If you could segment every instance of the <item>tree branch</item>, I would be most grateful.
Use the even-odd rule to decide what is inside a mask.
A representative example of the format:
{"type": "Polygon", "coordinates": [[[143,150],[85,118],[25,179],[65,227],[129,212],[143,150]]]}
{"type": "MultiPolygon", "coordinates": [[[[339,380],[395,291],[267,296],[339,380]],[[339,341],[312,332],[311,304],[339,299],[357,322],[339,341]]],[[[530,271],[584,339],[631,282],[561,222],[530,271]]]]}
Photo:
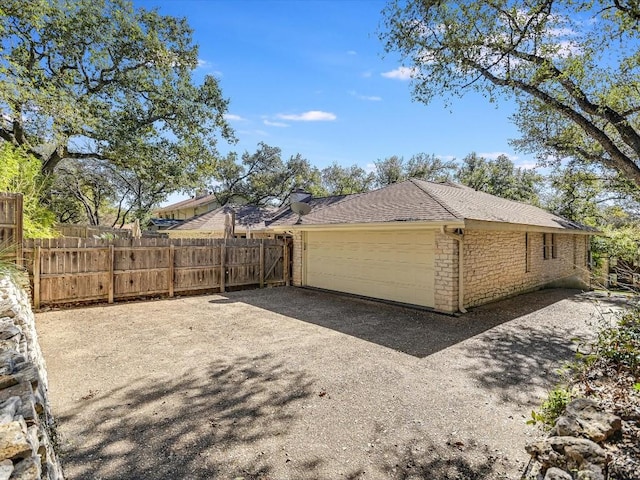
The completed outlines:
{"type": "Polygon", "coordinates": [[[496,85],[506,87],[516,88],[538,99],[572,121],[579,126],[590,136],[597,141],[610,156],[610,161],[602,158],[600,160],[604,162],[610,162],[610,166],[632,178],[635,183],[640,185],[640,169],[637,164],[622,152],[613,141],[609,138],[607,134],[578,112],[536,87],[519,80],[508,80],[498,77],[492,73],[484,66],[472,60],[468,59],[464,61],[471,67],[477,70],[488,80],[496,85]]]}

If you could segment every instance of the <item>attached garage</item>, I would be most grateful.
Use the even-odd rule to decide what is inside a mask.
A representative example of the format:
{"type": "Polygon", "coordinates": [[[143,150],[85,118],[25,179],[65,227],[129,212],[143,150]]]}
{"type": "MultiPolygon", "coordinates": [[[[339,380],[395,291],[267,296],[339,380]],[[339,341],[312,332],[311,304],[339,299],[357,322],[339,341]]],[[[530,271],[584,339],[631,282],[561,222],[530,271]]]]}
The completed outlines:
{"type": "Polygon", "coordinates": [[[434,308],[434,278],[435,234],[434,230],[365,230],[343,231],[305,231],[305,269],[306,285],[308,286],[434,308]]]}
{"type": "Polygon", "coordinates": [[[588,287],[589,273],[588,259],[589,237],[598,232],[533,206],[501,198],[460,185],[411,179],[365,193],[316,198],[297,192],[291,207],[282,208],[267,224],[272,233],[291,235],[293,243],[291,262],[292,284],[342,292],[429,308],[442,312],[452,313],[515,294],[551,285],[588,287]],[[309,208],[302,208],[299,203],[306,203],[309,208]]]}

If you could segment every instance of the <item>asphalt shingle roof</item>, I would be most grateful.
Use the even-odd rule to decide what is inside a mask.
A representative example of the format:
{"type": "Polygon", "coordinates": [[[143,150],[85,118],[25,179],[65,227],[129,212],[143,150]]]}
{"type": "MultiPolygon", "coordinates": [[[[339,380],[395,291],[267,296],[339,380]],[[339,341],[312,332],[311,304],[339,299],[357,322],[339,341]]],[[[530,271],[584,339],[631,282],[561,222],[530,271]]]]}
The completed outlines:
{"type": "Polygon", "coordinates": [[[302,218],[301,225],[324,224],[345,224],[395,222],[426,221],[457,220],[456,216],[432,197],[428,195],[420,188],[412,182],[402,182],[369,192],[347,196],[325,208],[319,209],[312,208],[310,213],[302,218]]]}
{"type": "MultiPolygon", "coordinates": [[[[574,230],[593,230],[588,227],[573,222],[534,206],[501,198],[460,185],[452,183],[437,183],[413,179],[394,184],[366,193],[319,199],[312,199],[308,201],[312,208],[309,214],[301,218],[300,225],[364,224],[371,223],[429,221],[455,221],[474,220],[518,224],[574,230]]],[[[288,208],[284,211],[279,212],[272,221],[267,221],[267,226],[294,225],[299,217],[288,208]]]]}
{"type": "Polygon", "coordinates": [[[436,183],[413,179],[410,181],[418,186],[429,195],[440,200],[444,204],[460,218],[467,220],[473,220],[532,225],[544,227],[585,230],[592,230],[588,227],[571,221],[535,206],[502,198],[461,185],[450,183],[436,183]]]}
{"type": "MultiPolygon", "coordinates": [[[[271,219],[267,221],[268,226],[286,226],[295,224],[298,221],[299,217],[296,213],[292,212],[289,206],[287,205],[276,212],[271,219]]],[[[356,195],[335,195],[337,196],[319,197],[315,198],[311,197],[305,200],[311,207],[313,213],[319,212],[323,209],[327,208],[347,198],[358,196],[356,195]]]]}
{"type": "Polygon", "coordinates": [[[224,231],[225,221],[225,215],[233,210],[236,217],[236,230],[244,231],[248,228],[255,229],[263,229],[265,226],[265,220],[271,217],[274,213],[274,209],[249,205],[227,205],[214,210],[210,211],[184,221],[183,223],[172,228],[172,230],[192,230],[215,231],[224,231]]]}

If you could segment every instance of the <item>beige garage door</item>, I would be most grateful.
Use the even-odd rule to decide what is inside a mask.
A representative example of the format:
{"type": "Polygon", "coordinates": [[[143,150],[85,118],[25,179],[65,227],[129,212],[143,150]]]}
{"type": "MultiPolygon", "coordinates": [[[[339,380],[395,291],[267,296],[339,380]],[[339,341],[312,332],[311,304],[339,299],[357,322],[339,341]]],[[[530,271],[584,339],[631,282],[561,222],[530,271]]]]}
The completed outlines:
{"type": "Polygon", "coordinates": [[[364,231],[360,232],[307,232],[306,269],[306,284],[310,286],[400,302],[430,307],[434,307],[434,252],[435,236],[433,231],[411,231],[401,232],[364,231]]]}

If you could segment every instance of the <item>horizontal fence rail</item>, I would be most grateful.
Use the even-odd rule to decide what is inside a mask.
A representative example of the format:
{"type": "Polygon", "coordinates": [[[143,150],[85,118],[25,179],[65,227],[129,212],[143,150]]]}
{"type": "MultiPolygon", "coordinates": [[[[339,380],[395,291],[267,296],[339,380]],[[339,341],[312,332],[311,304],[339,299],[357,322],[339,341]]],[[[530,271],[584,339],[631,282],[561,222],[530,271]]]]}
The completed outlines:
{"type": "Polygon", "coordinates": [[[99,301],[111,302],[134,297],[196,293],[209,290],[224,292],[226,288],[250,286],[284,285],[289,283],[289,247],[284,241],[265,239],[174,239],[151,238],[106,240],[78,238],[59,238],[39,240],[25,240],[23,252],[33,288],[34,306],[99,301]]]}

